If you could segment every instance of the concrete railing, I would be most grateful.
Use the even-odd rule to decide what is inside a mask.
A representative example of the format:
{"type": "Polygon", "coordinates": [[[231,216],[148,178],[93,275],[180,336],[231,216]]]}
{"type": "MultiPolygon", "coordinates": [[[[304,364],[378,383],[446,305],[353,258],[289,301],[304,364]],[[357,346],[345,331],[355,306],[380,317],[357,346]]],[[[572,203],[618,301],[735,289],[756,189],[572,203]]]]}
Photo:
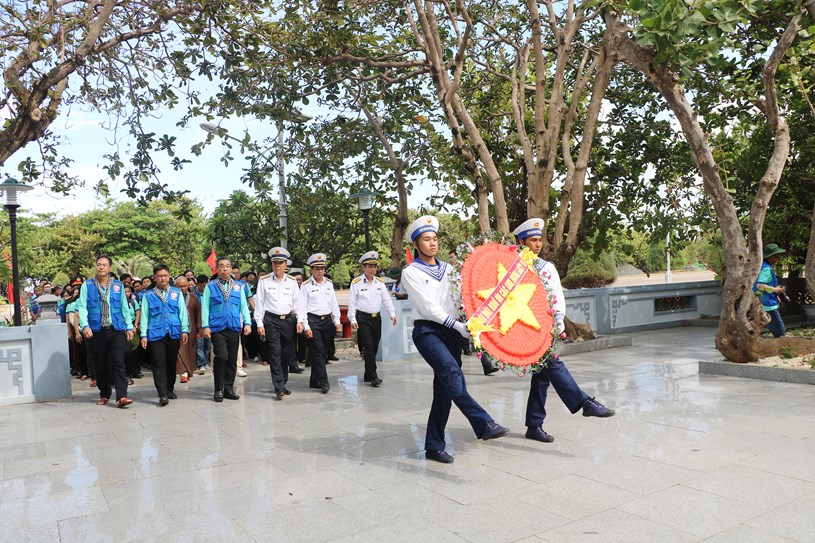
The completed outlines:
{"type": "Polygon", "coordinates": [[[565,294],[568,317],[575,322],[586,322],[599,334],[615,334],[678,326],[682,321],[699,318],[703,315],[719,316],[721,309],[721,284],[717,281],[673,283],[654,285],[567,290],[565,294]]]}

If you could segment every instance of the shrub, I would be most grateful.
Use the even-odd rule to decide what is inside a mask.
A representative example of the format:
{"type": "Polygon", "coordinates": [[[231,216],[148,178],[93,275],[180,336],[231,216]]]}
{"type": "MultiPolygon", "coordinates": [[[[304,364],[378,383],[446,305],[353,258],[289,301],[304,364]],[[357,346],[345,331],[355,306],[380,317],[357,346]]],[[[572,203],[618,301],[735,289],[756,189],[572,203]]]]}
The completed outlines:
{"type": "Polygon", "coordinates": [[[783,346],[779,348],[779,356],[784,359],[788,359],[796,357],[796,353],[791,347],[787,346],[783,346]]]}
{"type": "Polygon", "coordinates": [[[613,254],[603,251],[598,257],[590,252],[579,250],[575,253],[565,278],[561,278],[564,287],[569,289],[602,287],[611,284],[617,279],[616,264],[613,254]]]}

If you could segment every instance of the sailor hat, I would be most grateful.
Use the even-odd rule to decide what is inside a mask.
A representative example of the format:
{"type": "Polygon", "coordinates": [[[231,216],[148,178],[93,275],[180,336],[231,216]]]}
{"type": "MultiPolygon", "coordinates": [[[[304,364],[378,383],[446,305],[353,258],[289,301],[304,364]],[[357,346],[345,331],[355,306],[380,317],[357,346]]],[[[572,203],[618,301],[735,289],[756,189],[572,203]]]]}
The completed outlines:
{"type": "Polygon", "coordinates": [[[542,219],[536,218],[531,218],[521,224],[512,232],[518,239],[523,240],[529,237],[538,236],[542,236],[542,230],[544,223],[542,219]]]}
{"type": "Polygon", "coordinates": [[[359,259],[359,263],[363,265],[368,264],[378,264],[379,256],[378,252],[374,251],[368,251],[359,259]]]}
{"type": "Polygon", "coordinates": [[[327,256],[323,253],[315,253],[310,256],[307,261],[307,265],[311,267],[326,267],[327,256]]]}
{"type": "Polygon", "coordinates": [[[285,261],[290,258],[290,253],[283,247],[278,246],[272,248],[268,251],[268,255],[272,261],[285,261]]]}
{"type": "Polygon", "coordinates": [[[429,232],[437,233],[439,228],[439,222],[437,218],[429,215],[425,215],[415,220],[410,226],[407,231],[407,237],[413,242],[421,235],[424,233],[429,232]]]}

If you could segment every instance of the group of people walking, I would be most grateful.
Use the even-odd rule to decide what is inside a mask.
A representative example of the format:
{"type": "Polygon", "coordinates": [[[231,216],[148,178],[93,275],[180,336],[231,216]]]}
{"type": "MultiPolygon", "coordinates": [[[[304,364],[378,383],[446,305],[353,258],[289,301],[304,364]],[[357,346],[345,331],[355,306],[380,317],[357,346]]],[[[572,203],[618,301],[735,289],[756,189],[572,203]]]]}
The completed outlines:
{"type": "MultiPolygon", "coordinates": [[[[201,353],[200,344],[211,341],[215,402],[240,399],[234,388],[241,338],[256,333],[268,364],[277,401],[292,393],[287,385],[290,371],[299,371],[298,338],[303,336],[308,344],[306,365],[311,367],[309,386],[325,394],[331,390],[326,365],[335,332],[341,332],[339,305],[332,281],[325,276],[327,257],[317,252],[306,260],[312,275],[301,283],[286,271],[291,263],[288,250],[276,246],[268,252],[272,267],[271,273],[259,276],[254,293],[247,283],[234,277],[231,260],[222,257],[216,263],[216,277],[197,281],[198,312],[191,307],[187,290],[170,284],[171,275],[167,265],[159,264],[154,269],[152,289],[141,297],[137,331],[134,325],[136,313],[121,281],[111,277],[111,259],[103,255],[96,260],[96,275],[82,284],[73,308],[78,316],[78,328],[96,365],[96,380],[99,391],[98,406],[106,405],[114,395],[117,408],[130,405],[125,357],[135,333],[147,355],[161,407],[175,399],[176,363],[180,348],[201,353]]],[[[407,234],[414,247],[414,261],[402,271],[402,286],[410,301],[415,346],[434,372],[433,395],[426,436],[426,458],[446,464],[454,460],[445,450],[445,429],[453,403],[465,414],[477,437],[485,441],[508,435],[509,429],[499,425],[469,393],[460,365],[462,342],[470,340],[466,325],[459,320],[451,289],[452,266],[438,259],[438,219],[424,215],[411,224],[407,234]]],[[[388,313],[393,326],[398,322],[392,299],[377,273],[378,254],[371,250],[358,259],[363,273],[351,281],[347,318],[357,332],[360,350],[364,360],[364,381],[377,388],[384,382],[377,372],[376,355],[382,332],[382,310],[388,313]]],[[[526,414],[526,438],[547,443],[555,439],[543,429],[547,393],[550,383],[572,414],[582,411],[586,417],[609,417],[615,413],[581,390],[558,356],[551,355],[546,366],[532,376],[526,414]]],[[[537,257],[533,267],[547,278],[548,288],[554,289],[556,329],[562,332],[566,309],[557,271],[552,264],[537,257]]],[[[542,220],[530,219],[513,231],[519,243],[538,255],[542,247],[542,220]]],[[[199,355],[196,369],[202,369],[199,355]]]]}

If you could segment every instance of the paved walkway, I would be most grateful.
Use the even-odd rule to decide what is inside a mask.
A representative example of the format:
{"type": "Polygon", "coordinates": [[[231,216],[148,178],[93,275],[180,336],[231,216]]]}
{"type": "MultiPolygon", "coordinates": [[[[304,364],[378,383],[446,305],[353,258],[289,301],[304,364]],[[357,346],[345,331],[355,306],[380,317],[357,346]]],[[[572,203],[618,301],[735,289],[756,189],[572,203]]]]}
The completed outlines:
{"type": "Polygon", "coordinates": [[[448,428],[452,466],[424,461],[422,449],[433,375],[421,359],[388,363],[380,370],[385,384],[377,390],[361,384],[362,363],[346,361],[328,366],[333,386],[327,397],[307,388],[307,374],[291,377],[293,394],[280,403],[270,398],[271,384],[267,368],[250,364],[249,377],[239,382],[240,402],[212,403],[210,375],[177,387],[179,399],[160,409],[148,375],[130,391],[137,402],[127,410],[94,406],[95,392],[76,380],[74,400],[0,408],[0,540],[14,542],[170,541],[476,542],[570,542],[815,541],[815,397],[810,386],[697,375],[696,360],[714,357],[713,329],[683,328],[634,334],[634,346],[567,357],[566,363],[584,389],[618,412],[614,418],[602,420],[570,415],[552,392],[545,428],[557,438],[552,445],[523,439],[527,380],[504,374],[484,377],[474,358],[464,363],[470,390],[497,420],[514,431],[505,439],[487,442],[476,441],[464,417],[454,409],[448,428]]]}

